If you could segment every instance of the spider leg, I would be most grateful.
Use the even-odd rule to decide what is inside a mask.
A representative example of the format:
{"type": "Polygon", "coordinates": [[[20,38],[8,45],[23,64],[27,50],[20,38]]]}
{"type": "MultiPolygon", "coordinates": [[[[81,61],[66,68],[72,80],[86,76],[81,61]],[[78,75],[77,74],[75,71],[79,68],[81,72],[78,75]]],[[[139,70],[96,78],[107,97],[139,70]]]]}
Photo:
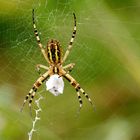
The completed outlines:
{"type": "Polygon", "coordinates": [[[32,88],[26,96],[22,106],[20,110],[20,112],[22,112],[25,104],[26,102],[29,98],[33,91],[32,92],[32,88]]]}
{"type": "Polygon", "coordinates": [[[67,58],[72,47],[73,42],[76,34],[76,17],[74,13],[73,12],[74,18],[74,27],[72,36],[69,44],[64,56],[62,62],[65,62],[66,58],[67,58]]]}
{"type": "Polygon", "coordinates": [[[38,32],[36,27],[34,15],[34,8],[32,11],[32,17],[33,23],[34,33],[39,47],[40,48],[43,55],[48,63],[49,63],[49,61],[44,48],[43,47],[40,40],[38,32]]]}
{"type": "Polygon", "coordinates": [[[40,68],[47,70],[49,70],[49,67],[45,66],[41,64],[37,64],[36,67],[36,69],[40,76],[41,74],[40,68]]]}
{"type": "Polygon", "coordinates": [[[80,92],[76,89],[77,94],[80,106],[78,113],[80,110],[81,110],[83,102],[82,103],[82,99],[80,95],[80,92]]]}
{"type": "Polygon", "coordinates": [[[29,105],[31,111],[31,104],[34,97],[38,89],[42,84],[49,76],[49,72],[48,71],[45,73],[37,79],[33,86],[30,90],[28,96],[27,94],[23,103],[22,107],[20,111],[22,112],[23,109],[25,104],[29,98],[30,96],[29,105]]]}
{"type": "Polygon", "coordinates": [[[70,63],[72,64],[69,64],[63,67],[63,68],[67,73],[71,72],[73,68],[75,65],[75,63],[70,63]]]}
{"type": "Polygon", "coordinates": [[[79,91],[82,92],[82,93],[87,99],[90,103],[92,106],[93,104],[88,94],[86,93],[85,92],[80,86],[78,82],[77,84],[77,82],[71,75],[67,73],[63,70],[62,69],[62,74],[65,79],[69,81],[69,82],[76,90],[80,104],[80,109],[82,106],[82,101],[80,96],[79,91]]]}

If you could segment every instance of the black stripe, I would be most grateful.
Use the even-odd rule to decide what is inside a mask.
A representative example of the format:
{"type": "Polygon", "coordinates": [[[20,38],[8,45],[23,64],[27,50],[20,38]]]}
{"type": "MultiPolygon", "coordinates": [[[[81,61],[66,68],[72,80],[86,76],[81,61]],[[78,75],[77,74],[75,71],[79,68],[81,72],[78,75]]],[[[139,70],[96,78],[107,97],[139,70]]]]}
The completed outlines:
{"type": "Polygon", "coordinates": [[[37,29],[35,29],[34,32],[37,33],[37,29]]]}
{"type": "Polygon", "coordinates": [[[76,91],[79,91],[81,88],[79,85],[76,87],[76,91]]]}
{"type": "Polygon", "coordinates": [[[47,79],[45,78],[41,81],[43,82],[47,79]]]}
{"type": "Polygon", "coordinates": [[[56,61],[55,51],[55,48],[51,47],[51,51],[53,63],[54,62],[56,61]]]}
{"type": "Polygon", "coordinates": [[[55,68],[53,68],[53,73],[55,73],[55,68]]]}
{"type": "Polygon", "coordinates": [[[68,79],[65,75],[62,76],[65,78],[70,82],[72,80],[68,79]]]}
{"type": "Polygon", "coordinates": [[[82,93],[85,95],[85,92],[82,93]]]}
{"type": "Polygon", "coordinates": [[[40,77],[43,77],[43,80],[40,82],[44,82],[49,76],[45,77],[43,75],[40,77]]]}
{"type": "Polygon", "coordinates": [[[48,55],[49,60],[50,60],[50,56],[49,52],[47,53],[48,55]]]}
{"type": "Polygon", "coordinates": [[[42,82],[43,82],[47,79],[43,79],[42,82]]]}
{"type": "Polygon", "coordinates": [[[80,100],[79,101],[82,105],[82,100],[80,100]]]}
{"type": "Polygon", "coordinates": [[[27,100],[29,98],[28,94],[25,98],[27,100]]]}
{"type": "Polygon", "coordinates": [[[74,30],[73,34],[76,34],[76,30],[74,30]]]}
{"type": "Polygon", "coordinates": [[[71,85],[75,87],[76,87],[77,84],[74,82],[72,82],[71,85]]]}
{"type": "Polygon", "coordinates": [[[87,95],[84,97],[89,98],[89,96],[87,95]]]}
{"type": "Polygon", "coordinates": [[[57,72],[59,75],[59,70],[57,66],[57,72]]]}
{"type": "Polygon", "coordinates": [[[38,88],[41,84],[38,80],[35,84],[38,88]]]}
{"type": "Polygon", "coordinates": [[[70,42],[69,45],[72,45],[73,42],[70,42]]]}
{"type": "Polygon", "coordinates": [[[33,88],[32,88],[35,93],[37,90],[37,89],[34,85],[33,88]]]}
{"type": "Polygon", "coordinates": [[[39,43],[40,43],[40,39],[36,41],[38,42],[39,43]]]}
{"type": "Polygon", "coordinates": [[[81,96],[78,96],[79,99],[81,99],[81,96]]]}
{"type": "Polygon", "coordinates": [[[61,53],[60,48],[61,47],[57,46],[57,52],[58,58],[58,62],[60,62],[61,57],[61,53]]]}
{"type": "Polygon", "coordinates": [[[79,89],[80,91],[81,88],[78,84],[77,89],[79,89]]]}

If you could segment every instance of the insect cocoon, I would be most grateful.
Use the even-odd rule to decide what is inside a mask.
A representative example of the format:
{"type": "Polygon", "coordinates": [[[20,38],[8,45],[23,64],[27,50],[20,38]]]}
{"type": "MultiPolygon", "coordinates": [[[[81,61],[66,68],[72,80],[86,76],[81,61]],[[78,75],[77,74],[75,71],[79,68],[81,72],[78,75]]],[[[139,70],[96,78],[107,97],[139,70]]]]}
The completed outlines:
{"type": "Polygon", "coordinates": [[[62,78],[63,77],[61,77],[57,74],[55,74],[51,76],[46,82],[46,90],[47,90],[55,96],[58,96],[59,94],[63,94],[64,86],[64,82],[62,78]]]}

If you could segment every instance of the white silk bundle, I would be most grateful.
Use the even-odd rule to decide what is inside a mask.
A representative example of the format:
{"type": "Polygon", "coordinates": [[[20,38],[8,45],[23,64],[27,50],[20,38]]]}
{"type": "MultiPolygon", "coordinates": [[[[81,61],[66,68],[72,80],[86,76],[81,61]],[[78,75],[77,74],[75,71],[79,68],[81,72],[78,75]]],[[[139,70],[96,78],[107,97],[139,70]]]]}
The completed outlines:
{"type": "Polygon", "coordinates": [[[63,94],[64,86],[64,82],[62,78],[63,77],[61,77],[57,74],[55,74],[51,76],[46,82],[46,90],[47,90],[53,94],[55,96],[59,96],[57,95],[63,94]]]}

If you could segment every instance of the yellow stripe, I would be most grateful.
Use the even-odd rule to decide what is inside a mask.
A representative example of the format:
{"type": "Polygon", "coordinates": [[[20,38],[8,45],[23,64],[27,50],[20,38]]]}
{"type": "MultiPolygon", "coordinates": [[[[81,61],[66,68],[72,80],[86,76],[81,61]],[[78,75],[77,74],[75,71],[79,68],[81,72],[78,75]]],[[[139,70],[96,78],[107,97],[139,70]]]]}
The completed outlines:
{"type": "Polygon", "coordinates": [[[56,63],[58,63],[58,54],[57,51],[58,53],[57,46],[57,45],[55,45],[55,53],[56,63]]]}
{"type": "Polygon", "coordinates": [[[53,62],[52,58],[52,54],[50,48],[51,47],[48,47],[48,51],[49,55],[50,58],[49,58],[51,62],[53,62]]]}

